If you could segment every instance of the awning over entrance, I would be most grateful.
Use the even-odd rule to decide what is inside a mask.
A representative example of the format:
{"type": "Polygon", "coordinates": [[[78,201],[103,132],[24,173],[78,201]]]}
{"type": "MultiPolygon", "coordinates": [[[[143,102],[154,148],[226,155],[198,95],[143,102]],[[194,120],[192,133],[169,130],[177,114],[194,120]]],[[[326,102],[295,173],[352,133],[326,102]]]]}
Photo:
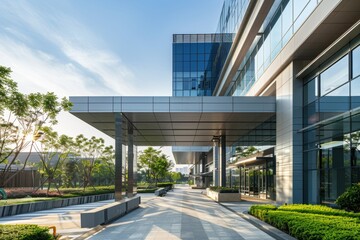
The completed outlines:
{"type": "MultiPolygon", "coordinates": [[[[216,136],[226,135],[226,144],[230,146],[239,139],[240,136],[244,136],[271,117],[275,115],[275,97],[228,97],[211,96],[207,97],[70,97],[70,101],[74,104],[73,109],[69,112],[108,135],[115,138],[115,113],[121,113],[124,124],[122,124],[123,128],[130,124],[134,127],[134,145],[141,146],[211,146],[213,137],[216,136]]],[[[122,140],[127,141],[125,135],[122,140]]],[[[275,129],[263,129],[265,131],[275,129]]],[[[121,131],[126,134],[128,131],[121,131]]]]}

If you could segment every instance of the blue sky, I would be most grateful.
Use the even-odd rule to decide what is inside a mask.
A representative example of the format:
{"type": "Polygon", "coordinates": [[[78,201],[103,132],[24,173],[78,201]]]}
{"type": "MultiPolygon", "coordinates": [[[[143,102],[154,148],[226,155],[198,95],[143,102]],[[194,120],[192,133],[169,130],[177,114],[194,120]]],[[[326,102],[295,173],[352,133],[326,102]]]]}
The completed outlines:
{"type": "MultiPolygon", "coordinates": [[[[60,96],[103,95],[171,95],[171,75],[172,33],[210,33],[215,32],[222,5],[223,0],[62,0],[2,0],[0,6],[0,64],[9,67],[13,70],[12,76],[23,92],[44,92],[51,91],[60,96]]],[[[70,135],[82,132],[90,132],[86,135],[102,135],[68,114],[62,114],[59,119],[60,123],[59,131],[70,135]]]]}

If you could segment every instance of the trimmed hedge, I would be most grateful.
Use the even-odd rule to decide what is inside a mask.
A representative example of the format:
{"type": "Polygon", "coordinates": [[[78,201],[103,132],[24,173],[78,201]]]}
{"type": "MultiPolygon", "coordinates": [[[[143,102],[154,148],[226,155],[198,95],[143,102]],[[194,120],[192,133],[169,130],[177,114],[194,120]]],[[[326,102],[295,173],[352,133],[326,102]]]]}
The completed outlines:
{"type": "Polygon", "coordinates": [[[349,211],[360,212],[360,183],[354,185],[347,189],[347,191],[345,192],[337,198],[336,203],[336,204],[340,206],[340,208],[344,209],[349,211]]]}
{"type": "Polygon", "coordinates": [[[311,205],[296,204],[292,205],[284,205],[278,208],[273,205],[262,205],[252,206],[249,213],[268,223],[300,240],[319,240],[342,239],[351,240],[360,239],[360,220],[358,214],[350,213],[340,210],[332,209],[328,207],[316,205],[311,205]]]}
{"type": "Polygon", "coordinates": [[[268,212],[268,211],[272,210],[276,210],[277,208],[276,206],[268,204],[264,205],[260,205],[252,206],[250,209],[249,213],[254,216],[258,217],[260,220],[265,221],[265,216],[268,212]]]}
{"type": "Polygon", "coordinates": [[[17,225],[0,225],[0,239],[5,240],[15,240],[13,239],[22,240],[52,240],[56,239],[51,233],[50,235],[49,229],[46,227],[42,227],[32,224],[19,224],[17,225]]]}
{"type": "Polygon", "coordinates": [[[221,187],[217,186],[213,186],[209,188],[211,189],[209,190],[221,193],[239,193],[239,189],[235,188],[221,187]]]}
{"type": "Polygon", "coordinates": [[[296,204],[295,204],[291,204],[289,205],[285,205],[278,207],[278,210],[295,212],[304,213],[308,213],[326,215],[338,216],[349,217],[355,217],[360,219],[360,213],[347,212],[343,210],[335,209],[332,208],[327,206],[319,205],[296,204]]]}
{"type": "Polygon", "coordinates": [[[158,189],[154,188],[151,188],[147,189],[137,189],[137,193],[153,193],[158,189]]]}

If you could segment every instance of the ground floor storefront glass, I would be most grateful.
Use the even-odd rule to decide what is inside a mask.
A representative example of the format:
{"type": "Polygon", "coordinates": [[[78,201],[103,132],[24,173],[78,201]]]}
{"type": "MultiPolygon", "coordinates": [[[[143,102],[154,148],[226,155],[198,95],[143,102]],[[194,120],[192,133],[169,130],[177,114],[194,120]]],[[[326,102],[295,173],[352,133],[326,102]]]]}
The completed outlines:
{"type": "Polygon", "coordinates": [[[317,203],[330,204],[335,202],[336,198],[342,194],[346,189],[352,185],[360,182],[360,113],[349,117],[345,118],[310,131],[316,134],[317,141],[312,143],[317,147],[305,151],[304,159],[305,195],[306,202],[311,203],[317,203]]]}
{"type": "Polygon", "coordinates": [[[360,182],[360,70],[360,34],[335,54],[322,65],[304,85],[304,129],[303,133],[304,145],[304,200],[308,203],[314,203],[333,204],[337,198],[350,186],[360,182]]]}
{"type": "Polygon", "coordinates": [[[274,161],[273,159],[269,160],[264,160],[259,163],[252,165],[240,166],[239,170],[240,176],[239,175],[240,181],[240,191],[242,195],[261,198],[266,199],[270,199],[275,200],[275,192],[276,187],[275,184],[275,180],[276,174],[274,161]]]}

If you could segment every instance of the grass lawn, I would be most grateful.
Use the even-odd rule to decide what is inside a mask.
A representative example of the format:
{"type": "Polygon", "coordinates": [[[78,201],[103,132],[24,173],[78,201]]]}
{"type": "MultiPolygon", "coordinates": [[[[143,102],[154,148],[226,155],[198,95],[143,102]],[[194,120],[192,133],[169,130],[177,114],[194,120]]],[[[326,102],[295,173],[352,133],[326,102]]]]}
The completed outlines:
{"type": "Polygon", "coordinates": [[[360,213],[354,213],[341,210],[333,209],[329,207],[317,205],[295,204],[290,205],[285,205],[278,207],[271,205],[255,205],[250,208],[250,214],[266,222],[283,231],[300,240],[328,240],[332,239],[360,240],[360,213]]]}
{"type": "Polygon", "coordinates": [[[9,198],[5,200],[0,200],[0,206],[12,205],[23,204],[27,203],[44,201],[59,200],[57,199],[76,197],[83,196],[96,195],[110,193],[114,193],[114,186],[98,186],[94,188],[93,187],[89,187],[84,190],[83,188],[60,188],[61,196],[57,190],[51,190],[47,197],[47,190],[40,190],[34,193],[32,188],[13,188],[5,189],[9,198]]]}
{"type": "Polygon", "coordinates": [[[14,199],[0,200],[0,206],[13,205],[29,203],[33,202],[46,201],[61,199],[58,197],[26,197],[24,198],[18,198],[14,199]]]}

